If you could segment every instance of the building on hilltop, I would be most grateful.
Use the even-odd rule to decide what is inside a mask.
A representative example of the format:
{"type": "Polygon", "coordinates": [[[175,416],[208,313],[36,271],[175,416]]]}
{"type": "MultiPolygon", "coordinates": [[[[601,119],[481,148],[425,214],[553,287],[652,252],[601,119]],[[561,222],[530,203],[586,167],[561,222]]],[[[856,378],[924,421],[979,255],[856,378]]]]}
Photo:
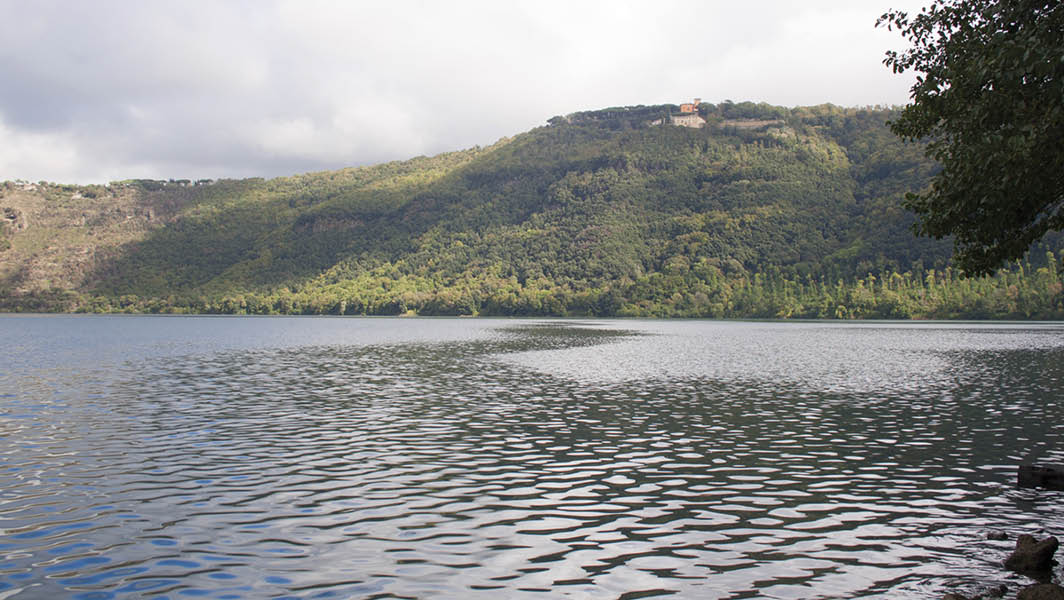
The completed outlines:
{"type": "Polygon", "coordinates": [[[685,103],[680,105],[680,114],[673,114],[668,116],[666,122],[665,118],[655,120],[648,123],[652,126],[661,125],[667,122],[673,125],[695,128],[700,128],[706,126],[706,121],[698,113],[698,107],[701,101],[701,98],[695,98],[693,103],[685,103]]]}
{"type": "Polygon", "coordinates": [[[692,114],[687,114],[673,115],[669,116],[671,124],[675,125],[694,128],[700,128],[705,126],[706,121],[696,113],[692,114]]]}

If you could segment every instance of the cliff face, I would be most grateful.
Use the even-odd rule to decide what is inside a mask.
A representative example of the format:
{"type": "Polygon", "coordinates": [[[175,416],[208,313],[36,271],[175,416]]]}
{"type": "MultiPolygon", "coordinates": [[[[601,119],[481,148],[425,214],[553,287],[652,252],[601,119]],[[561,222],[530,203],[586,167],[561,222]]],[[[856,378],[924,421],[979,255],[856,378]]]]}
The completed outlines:
{"type": "Polygon", "coordinates": [[[87,290],[98,284],[97,269],[105,261],[119,255],[128,245],[146,238],[151,231],[174,221],[184,204],[181,194],[163,193],[146,193],[132,185],[82,186],[6,182],[0,185],[0,214],[4,221],[2,226],[7,248],[0,250],[0,289],[15,295],[54,290],[87,290]]]}

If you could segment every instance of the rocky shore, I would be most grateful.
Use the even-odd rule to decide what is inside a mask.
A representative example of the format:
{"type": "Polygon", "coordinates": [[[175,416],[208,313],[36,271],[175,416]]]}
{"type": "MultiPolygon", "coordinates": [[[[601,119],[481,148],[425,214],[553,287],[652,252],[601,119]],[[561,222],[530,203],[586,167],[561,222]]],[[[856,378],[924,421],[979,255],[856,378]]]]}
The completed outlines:
{"type": "MultiPolygon", "coordinates": [[[[1064,600],[1064,587],[1052,582],[1052,569],[1056,562],[1053,557],[1060,544],[1056,537],[1050,536],[1040,540],[1031,535],[1022,534],[1017,537],[1015,549],[1003,563],[1004,568],[1028,577],[1038,582],[1020,589],[1016,596],[1017,600],[1064,600]]],[[[1011,591],[1003,583],[981,591],[972,596],[954,592],[946,593],[941,600],[987,600],[1003,598],[1011,591]]],[[[986,538],[999,541],[1008,539],[1008,535],[1002,532],[991,532],[986,538]]]]}

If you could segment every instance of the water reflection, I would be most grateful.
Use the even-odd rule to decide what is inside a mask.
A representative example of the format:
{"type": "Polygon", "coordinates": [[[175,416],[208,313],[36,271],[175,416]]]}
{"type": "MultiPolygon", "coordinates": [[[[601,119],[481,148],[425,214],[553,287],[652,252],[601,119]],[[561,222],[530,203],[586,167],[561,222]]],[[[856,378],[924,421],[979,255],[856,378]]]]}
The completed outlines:
{"type": "Polygon", "coordinates": [[[1019,460],[1062,460],[1059,330],[938,327],[851,328],[814,324],[508,322],[453,330],[455,321],[393,321],[355,343],[310,335],[309,344],[259,345],[213,352],[183,351],[164,360],[130,358],[118,367],[44,370],[0,381],[15,393],[2,404],[0,462],[0,597],[441,597],[634,597],[737,598],[929,597],[947,585],[1008,580],[997,564],[1011,544],[984,540],[987,529],[1059,531],[1061,495],[1012,488],[1012,469],[1019,460]],[[405,326],[453,328],[402,340],[393,330],[405,326]]]}

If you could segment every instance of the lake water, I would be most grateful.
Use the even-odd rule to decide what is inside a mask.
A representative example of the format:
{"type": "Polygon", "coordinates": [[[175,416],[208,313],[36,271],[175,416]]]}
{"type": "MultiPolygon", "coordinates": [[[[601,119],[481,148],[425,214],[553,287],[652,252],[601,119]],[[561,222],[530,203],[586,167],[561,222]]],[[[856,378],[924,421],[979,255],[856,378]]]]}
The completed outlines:
{"type": "Polygon", "coordinates": [[[1064,493],[1015,488],[1015,469],[1022,462],[1064,463],[1064,326],[1054,324],[832,323],[213,317],[0,316],[0,598],[642,598],[930,598],[1004,581],[1014,588],[1029,581],[999,567],[1014,541],[988,541],[988,531],[1064,534],[1064,493]]]}

